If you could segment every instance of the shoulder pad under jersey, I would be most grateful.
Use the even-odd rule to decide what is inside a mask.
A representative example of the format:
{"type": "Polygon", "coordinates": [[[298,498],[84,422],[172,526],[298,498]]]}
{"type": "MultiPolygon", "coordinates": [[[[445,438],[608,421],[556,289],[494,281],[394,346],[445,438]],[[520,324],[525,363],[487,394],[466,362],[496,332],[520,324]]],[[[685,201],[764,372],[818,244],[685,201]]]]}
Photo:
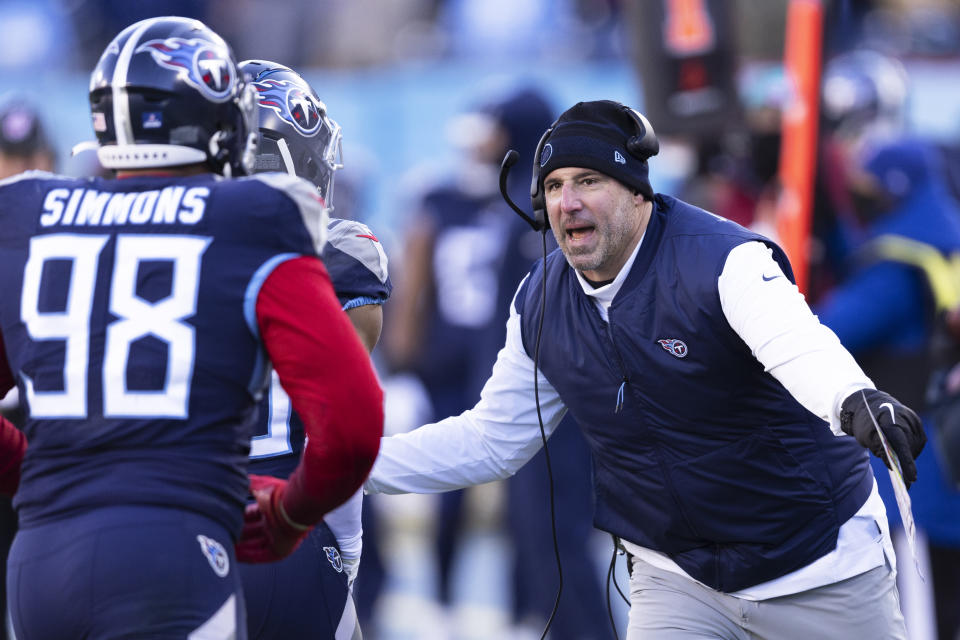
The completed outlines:
{"type": "Polygon", "coordinates": [[[321,253],[327,240],[328,216],[327,209],[313,184],[301,178],[282,173],[259,173],[248,178],[259,181],[277,190],[285,193],[294,203],[298,207],[302,220],[314,243],[317,255],[321,253]]]}

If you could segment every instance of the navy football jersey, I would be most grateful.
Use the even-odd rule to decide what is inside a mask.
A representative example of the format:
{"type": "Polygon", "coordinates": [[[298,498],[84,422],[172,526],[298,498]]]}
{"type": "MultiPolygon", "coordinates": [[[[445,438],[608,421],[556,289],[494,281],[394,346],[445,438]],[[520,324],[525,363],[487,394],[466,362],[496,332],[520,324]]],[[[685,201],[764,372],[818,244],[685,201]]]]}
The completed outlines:
{"type": "MultiPolygon", "coordinates": [[[[388,275],[387,258],[381,244],[366,225],[355,221],[332,218],[329,223],[327,241],[322,252],[322,257],[331,279],[336,294],[344,310],[370,304],[384,304],[393,289],[388,275]]],[[[250,473],[278,477],[287,477],[297,465],[304,446],[304,425],[292,408],[289,398],[281,386],[277,374],[272,373],[269,393],[260,404],[257,423],[251,449],[250,473]]]]}
{"type": "Polygon", "coordinates": [[[30,172],[1,184],[0,201],[0,324],[9,362],[29,414],[24,428],[30,442],[15,503],[23,527],[101,506],[123,504],[159,505],[199,511],[238,533],[248,486],[246,469],[256,405],[267,383],[268,362],[259,338],[255,306],[260,287],[272,270],[288,258],[317,254],[326,238],[327,218],[311,184],[283,174],[265,174],[230,181],[214,176],[74,179],[30,172]]]}

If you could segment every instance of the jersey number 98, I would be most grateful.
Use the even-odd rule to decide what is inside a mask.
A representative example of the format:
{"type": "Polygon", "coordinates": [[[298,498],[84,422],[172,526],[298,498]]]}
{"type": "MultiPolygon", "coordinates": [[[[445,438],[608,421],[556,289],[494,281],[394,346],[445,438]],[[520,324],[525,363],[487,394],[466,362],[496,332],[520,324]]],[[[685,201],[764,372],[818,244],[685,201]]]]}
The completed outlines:
{"type": "MultiPolygon", "coordinates": [[[[186,417],[195,355],[194,328],[183,320],[196,312],[201,258],[211,239],[202,237],[121,234],[117,236],[109,290],[109,313],[118,318],[107,325],[104,337],[102,375],[102,404],[104,417],[186,417]],[[132,342],[151,335],[167,344],[166,378],[162,389],[145,391],[127,389],[127,368],[132,342]],[[142,261],[166,261],[172,263],[172,281],[170,294],[154,303],[137,295],[137,275],[142,261]]],[[[41,418],[86,418],[88,411],[88,368],[90,364],[90,323],[101,253],[111,236],[105,235],[54,234],[34,237],[31,241],[29,257],[25,267],[21,301],[21,318],[30,337],[36,341],[60,340],[65,343],[62,391],[36,391],[33,379],[24,375],[24,386],[32,417],[41,418]],[[67,262],[71,266],[65,308],[57,311],[41,310],[41,290],[45,265],[49,261],[67,262]]]]}

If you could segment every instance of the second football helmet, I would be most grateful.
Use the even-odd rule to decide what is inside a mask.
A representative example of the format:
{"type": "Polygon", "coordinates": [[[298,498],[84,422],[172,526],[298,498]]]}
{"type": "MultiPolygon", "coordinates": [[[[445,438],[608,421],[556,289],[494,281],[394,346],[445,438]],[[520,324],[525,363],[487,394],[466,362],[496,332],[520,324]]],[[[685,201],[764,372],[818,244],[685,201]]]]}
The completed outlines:
{"type": "Polygon", "coordinates": [[[212,171],[228,176],[248,174],[252,171],[257,138],[255,90],[245,82],[229,45],[218,35],[198,20],[179,17],[158,17],[140,21],[126,28],[108,45],[91,75],[90,96],[92,123],[99,144],[98,157],[104,167],[112,169],[134,169],[206,163],[212,171]]]}
{"type": "Polygon", "coordinates": [[[842,54],[831,60],[824,69],[822,88],[822,107],[825,124],[830,132],[849,138],[871,135],[888,135],[900,133],[905,123],[908,92],[907,74],[899,61],[876,51],[861,49],[842,54]]]}
{"type": "Polygon", "coordinates": [[[260,136],[255,165],[255,172],[279,171],[299,176],[315,184],[326,206],[331,210],[335,172],[342,167],[342,136],[340,126],[327,115],[326,107],[309,84],[298,73],[287,67],[273,62],[260,60],[247,60],[240,64],[241,72],[252,76],[251,85],[255,88],[258,108],[260,136]]]}

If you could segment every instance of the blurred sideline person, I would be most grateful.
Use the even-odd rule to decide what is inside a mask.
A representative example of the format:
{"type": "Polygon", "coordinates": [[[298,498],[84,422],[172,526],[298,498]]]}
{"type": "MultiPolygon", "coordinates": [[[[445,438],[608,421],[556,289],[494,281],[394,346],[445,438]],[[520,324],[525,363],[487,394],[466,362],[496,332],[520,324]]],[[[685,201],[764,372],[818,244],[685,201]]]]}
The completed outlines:
{"type": "MultiPolygon", "coordinates": [[[[241,564],[240,570],[247,607],[249,638],[263,640],[270,638],[358,638],[357,613],[350,590],[360,561],[362,541],[362,490],[358,490],[345,504],[326,515],[292,556],[275,563],[259,565],[241,564]]],[[[332,212],[335,173],[340,167],[341,130],[309,84],[292,69],[270,61],[250,60],[240,63],[241,72],[249,74],[257,94],[260,136],[254,172],[276,171],[299,176],[312,182],[328,212],[332,212]]],[[[327,242],[321,255],[339,301],[369,353],[377,343],[382,325],[382,306],[391,292],[386,256],[377,238],[367,226],[355,221],[330,218],[327,242]]],[[[274,374],[268,396],[260,403],[256,434],[252,442],[250,473],[285,478],[296,466],[304,447],[303,421],[290,406],[289,398],[274,374]]]]}
{"type": "Polygon", "coordinates": [[[847,187],[848,171],[864,140],[891,140],[902,135],[906,120],[908,89],[906,72],[898,60],[870,49],[854,49],[836,56],[825,64],[821,86],[821,122],[816,175],[812,234],[813,248],[808,299],[815,304],[845,277],[847,262],[852,247],[862,242],[862,225],[855,213],[857,205],[847,187]]]}
{"type": "Polygon", "coordinates": [[[35,105],[23,97],[15,94],[2,97],[0,101],[0,179],[31,170],[54,171],[56,163],[55,152],[49,140],[39,112],[35,105]]]}
{"type": "Polygon", "coordinates": [[[311,183],[285,174],[231,179],[251,172],[257,139],[254,89],[243,79],[229,46],[201,22],[173,16],[144,20],[127,27],[107,46],[90,78],[90,108],[102,165],[117,171],[117,179],[76,179],[31,172],[8,180],[0,192],[0,261],[7,276],[0,283],[0,393],[17,383],[27,412],[25,431],[29,442],[14,503],[21,523],[10,553],[7,581],[13,632],[23,640],[86,637],[246,638],[246,619],[236,561],[268,562],[291,554],[322,516],[352,495],[373,463],[382,429],[382,396],[368,356],[337,301],[318,253],[326,241],[326,212],[311,183]],[[301,462],[287,480],[246,476],[256,402],[266,388],[271,364],[304,420],[309,440],[301,462]],[[257,500],[243,511],[248,488],[257,500]]]}
{"type": "MultiPolygon", "coordinates": [[[[30,170],[53,171],[56,163],[55,153],[50,143],[38,108],[29,100],[17,94],[11,94],[0,99],[0,180],[30,170]]],[[[6,557],[16,529],[16,516],[9,497],[0,495],[0,554],[2,575],[6,576],[6,557]]],[[[14,425],[20,426],[23,422],[23,413],[16,387],[4,397],[0,397],[0,415],[9,418],[14,425]]],[[[6,602],[6,588],[5,580],[0,583],[0,612],[5,620],[6,602]]],[[[7,638],[6,625],[1,625],[0,630],[0,640],[7,638]]]]}
{"type": "Polygon", "coordinates": [[[511,306],[506,343],[476,405],[462,414],[382,441],[380,455],[364,487],[369,493],[439,492],[511,476],[541,447],[538,413],[549,436],[568,408],[583,431],[593,457],[594,525],[620,538],[632,558],[628,638],[745,637],[785,640],[831,637],[905,638],[886,517],[865,449],[882,456],[875,419],[901,461],[907,484],[916,479],[914,460],[926,443],[918,416],[891,396],[876,389],[834,335],[816,320],[796,287],[786,255],[772,242],[729,221],[652,190],[646,160],[659,150],[655,134],[643,115],[614,101],[580,102],[562,114],[542,137],[533,170],[532,197],[536,219],[549,223],[560,249],[530,270],[511,306]]]}
{"type": "MultiPolygon", "coordinates": [[[[949,192],[942,153],[930,142],[906,133],[910,83],[902,64],[895,58],[870,49],[855,49],[835,57],[825,65],[822,92],[824,121],[822,182],[820,222],[815,225],[830,253],[835,284],[813,304],[822,323],[831,328],[873,381],[921,413],[928,436],[934,433],[927,387],[936,366],[936,330],[946,312],[960,301],[960,210],[949,192]]],[[[937,637],[953,639],[960,621],[955,604],[960,592],[960,494],[946,478],[944,451],[939,447],[928,447],[918,463],[919,480],[911,493],[916,524],[920,532],[920,563],[928,579],[922,582],[912,567],[898,573],[898,585],[909,636],[915,640],[937,637]]],[[[879,461],[873,461],[880,494],[888,509],[896,548],[908,551],[891,484],[879,461]]]]}
{"type": "Polygon", "coordinates": [[[934,353],[935,370],[931,381],[929,399],[932,414],[931,418],[934,434],[934,441],[944,461],[944,476],[949,485],[960,492],[960,304],[939,316],[935,330],[934,353]]]}
{"type": "MultiPolygon", "coordinates": [[[[551,112],[537,93],[527,90],[454,116],[447,124],[449,140],[460,150],[461,162],[426,185],[404,230],[402,259],[396,289],[389,307],[383,347],[392,371],[415,373],[427,390],[436,420],[469,407],[488,375],[503,339],[503,327],[498,318],[507,308],[513,286],[537,254],[521,248],[524,238],[531,239],[518,218],[506,209],[498,190],[498,166],[514,130],[535,131],[550,123],[551,112]],[[505,118],[523,121],[507,129],[505,118]]],[[[444,608],[452,605],[453,566],[466,521],[464,492],[456,491],[440,495],[435,532],[438,573],[437,597],[444,608]]],[[[538,252],[536,236],[528,245],[538,252]]]]}
{"type": "MultiPolygon", "coordinates": [[[[821,322],[831,328],[874,380],[918,408],[932,439],[933,430],[925,396],[935,363],[931,337],[939,319],[960,303],[960,209],[949,195],[940,164],[942,157],[933,145],[912,137],[873,146],[867,145],[847,170],[849,192],[858,206],[855,213],[863,225],[863,240],[852,248],[850,275],[830,292],[816,309],[821,322]]],[[[931,446],[918,458],[918,482],[910,494],[917,525],[926,541],[933,595],[938,639],[953,640],[960,629],[960,618],[956,606],[960,593],[960,491],[950,483],[943,451],[931,446]]],[[[896,533],[902,536],[893,490],[882,466],[874,462],[874,469],[896,533]]],[[[904,580],[916,576],[910,562],[901,573],[901,588],[906,612],[926,613],[914,592],[904,585],[904,580]]],[[[927,627],[929,620],[916,622],[927,627]]]]}

